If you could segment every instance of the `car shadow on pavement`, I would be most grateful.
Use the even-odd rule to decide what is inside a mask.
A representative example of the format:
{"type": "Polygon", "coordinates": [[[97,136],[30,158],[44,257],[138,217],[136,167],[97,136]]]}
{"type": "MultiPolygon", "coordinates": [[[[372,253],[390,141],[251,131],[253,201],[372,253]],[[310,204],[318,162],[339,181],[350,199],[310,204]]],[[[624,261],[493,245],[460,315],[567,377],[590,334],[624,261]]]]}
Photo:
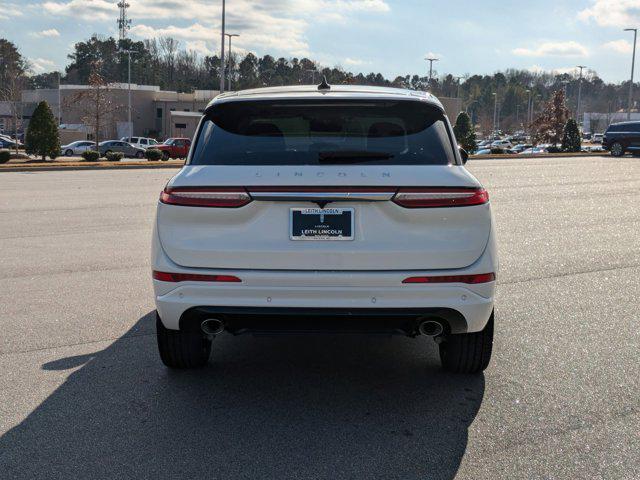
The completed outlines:
{"type": "Polygon", "coordinates": [[[449,375],[440,371],[434,342],[424,339],[335,336],[262,338],[223,336],[216,340],[210,366],[196,371],[170,371],[161,365],[156,351],[153,312],[140,319],[132,330],[103,350],[91,354],[59,359],[42,365],[44,370],[78,369],[19,425],[0,437],[0,478],[142,478],[291,479],[454,478],[466,450],[468,430],[483,400],[484,376],[449,375]]]}

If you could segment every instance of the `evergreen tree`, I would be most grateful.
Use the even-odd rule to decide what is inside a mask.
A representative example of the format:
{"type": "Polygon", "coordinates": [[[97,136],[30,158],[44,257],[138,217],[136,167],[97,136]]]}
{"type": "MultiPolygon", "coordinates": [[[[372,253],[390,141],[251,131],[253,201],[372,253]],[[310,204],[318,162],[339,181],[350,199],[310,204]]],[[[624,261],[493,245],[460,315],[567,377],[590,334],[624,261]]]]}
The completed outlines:
{"type": "Polygon", "coordinates": [[[460,112],[456,120],[454,127],[454,133],[459,144],[463,148],[470,154],[475,152],[476,148],[476,137],[474,129],[469,116],[466,112],[460,112]]]}
{"type": "Polygon", "coordinates": [[[42,101],[38,105],[35,110],[30,121],[26,135],[25,143],[27,153],[41,156],[44,161],[48,155],[52,160],[60,155],[60,143],[57,122],[49,106],[46,101],[42,101]]]}
{"type": "Polygon", "coordinates": [[[576,122],[574,119],[570,118],[567,122],[564,128],[562,142],[562,150],[566,152],[581,152],[581,136],[576,122]]]}

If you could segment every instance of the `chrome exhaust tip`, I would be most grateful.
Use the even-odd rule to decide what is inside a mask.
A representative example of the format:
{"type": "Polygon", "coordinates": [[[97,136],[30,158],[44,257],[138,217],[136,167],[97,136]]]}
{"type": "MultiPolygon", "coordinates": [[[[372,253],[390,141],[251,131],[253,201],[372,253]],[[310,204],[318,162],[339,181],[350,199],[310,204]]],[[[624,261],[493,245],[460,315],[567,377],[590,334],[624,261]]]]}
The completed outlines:
{"type": "Polygon", "coordinates": [[[207,335],[216,335],[220,334],[224,331],[225,327],[223,322],[218,319],[213,318],[204,320],[201,324],[201,330],[207,335]]]}
{"type": "Polygon", "coordinates": [[[432,320],[428,320],[420,323],[418,329],[421,334],[432,337],[436,337],[442,334],[444,330],[442,324],[437,321],[432,320]]]}

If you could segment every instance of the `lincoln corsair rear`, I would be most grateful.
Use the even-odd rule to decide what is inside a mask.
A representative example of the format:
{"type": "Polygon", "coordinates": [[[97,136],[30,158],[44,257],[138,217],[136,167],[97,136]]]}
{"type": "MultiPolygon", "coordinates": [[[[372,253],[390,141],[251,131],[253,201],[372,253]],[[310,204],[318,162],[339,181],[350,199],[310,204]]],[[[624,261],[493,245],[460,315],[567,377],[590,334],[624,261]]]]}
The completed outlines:
{"type": "Polygon", "coordinates": [[[487,191],[465,168],[466,154],[459,150],[441,103],[428,93],[396,89],[323,85],[259,89],[221,95],[212,100],[204,113],[184,168],[168,182],[159,199],[152,248],[153,280],[157,310],[157,338],[161,360],[171,368],[199,367],[208,363],[212,342],[217,335],[339,333],[397,335],[433,338],[438,345],[442,366],[449,371],[471,373],[485,370],[491,357],[494,323],[493,306],[497,263],[494,233],[487,191]]]}

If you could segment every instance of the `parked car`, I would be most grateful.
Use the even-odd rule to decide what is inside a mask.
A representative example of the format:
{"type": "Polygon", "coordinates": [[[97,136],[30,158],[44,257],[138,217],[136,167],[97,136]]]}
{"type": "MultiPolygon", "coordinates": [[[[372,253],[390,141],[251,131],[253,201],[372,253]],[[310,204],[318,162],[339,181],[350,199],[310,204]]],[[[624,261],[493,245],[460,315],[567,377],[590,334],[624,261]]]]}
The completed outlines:
{"type": "Polygon", "coordinates": [[[528,148],[518,153],[520,154],[543,154],[548,153],[546,148],[541,146],[537,146],[539,147],[528,148]]]}
{"type": "Polygon", "coordinates": [[[484,148],[476,151],[474,155],[487,155],[491,154],[491,149],[484,148]]]}
{"type": "Polygon", "coordinates": [[[161,192],[152,242],[152,270],[156,308],[157,343],[161,360],[172,369],[206,365],[214,338],[224,332],[277,334],[335,332],[423,335],[437,339],[443,368],[455,372],[480,372],[488,366],[493,342],[496,251],[488,194],[477,179],[465,169],[466,153],[452,147],[456,143],[442,104],[430,94],[391,88],[331,86],[324,83],[319,87],[277,87],[218,97],[208,104],[189,160],[161,192]]]}
{"type": "Polygon", "coordinates": [[[121,141],[117,140],[110,140],[99,143],[99,151],[100,155],[104,157],[110,152],[118,152],[123,153],[125,157],[138,158],[144,158],[145,154],[145,150],[141,148],[136,147],[126,142],[121,141]]]}
{"type": "Polygon", "coordinates": [[[622,156],[627,152],[636,153],[640,153],[640,122],[635,122],[624,122],[612,124],[608,127],[602,138],[602,146],[604,150],[609,150],[612,156],[622,156]]]}
{"type": "Polygon", "coordinates": [[[126,142],[136,147],[144,149],[155,147],[160,144],[155,139],[146,137],[124,137],[120,140],[126,142]]]}
{"type": "Polygon", "coordinates": [[[519,153],[527,149],[533,148],[533,145],[529,144],[517,144],[519,145],[515,145],[511,150],[512,150],[512,153],[519,153]]]}
{"type": "MultiPolygon", "coordinates": [[[[15,148],[16,144],[15,140],[12,139],[0,138],[0,148],[15,148]]],[[[23,148],[24,146],[19,140],[17,144],[18,148],[23,148]]]]}
{"type": "Polygon", "coordinates": [[[95,143],[91,141],[81,140],[83,141],[76,141],[61,147],[61,151],[64,156],[70,157],[76,155],[80,155],[87,150],[91,150],[95,148],[95,143]]]}
{"type": "MultiPolygon", "coordinates": [[[[592,140],[591,138],[592,143],[603,143],[603,140],[604,134],[601,134],[597,133],[592,135],[592,140]]],[[[620,125],[619,123],[618,125],[620,125]]]]}
{"type": "Polygon", "coordinates": [[[163,158],[166,160],[170,158],[187,158],[191,144],[191,140],[187,138],[169,138],[162,144],[152,147],[160,150],[163,154],[163,158]]]}
{"type": "Polygon", "coordinates": [[[508,140],[497,140],[491,143],[491,148],[497,148],[505,150],[512,149],[513,147],[512,143],[508,140]]]}

